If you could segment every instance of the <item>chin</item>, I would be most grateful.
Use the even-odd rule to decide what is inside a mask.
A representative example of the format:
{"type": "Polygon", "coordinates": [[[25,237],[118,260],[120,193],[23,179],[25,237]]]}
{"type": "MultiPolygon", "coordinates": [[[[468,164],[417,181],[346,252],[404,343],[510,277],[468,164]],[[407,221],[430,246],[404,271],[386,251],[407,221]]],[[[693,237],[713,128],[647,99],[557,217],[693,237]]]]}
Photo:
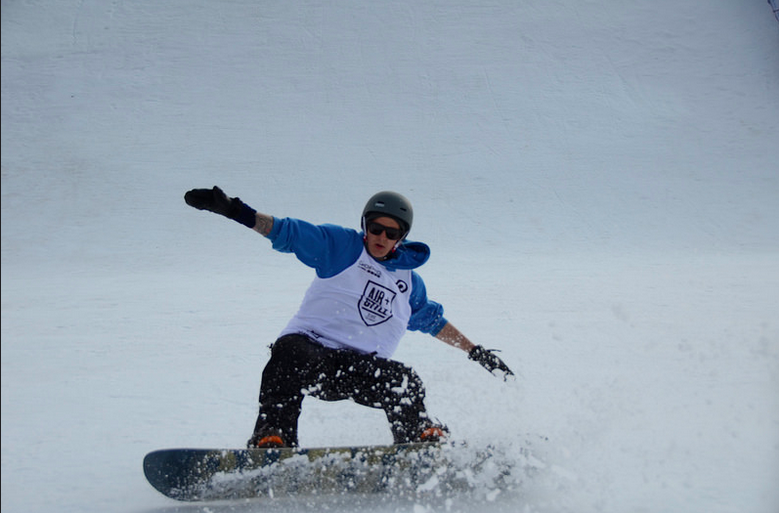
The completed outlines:
{"type": "Polygon", "coordinates": [[[371,251],[370,253],[373,258],[380,260],[382,260],[386,258],[390,252],[391,251],[385,250],[381,250],[383,251],[371,251]]]}

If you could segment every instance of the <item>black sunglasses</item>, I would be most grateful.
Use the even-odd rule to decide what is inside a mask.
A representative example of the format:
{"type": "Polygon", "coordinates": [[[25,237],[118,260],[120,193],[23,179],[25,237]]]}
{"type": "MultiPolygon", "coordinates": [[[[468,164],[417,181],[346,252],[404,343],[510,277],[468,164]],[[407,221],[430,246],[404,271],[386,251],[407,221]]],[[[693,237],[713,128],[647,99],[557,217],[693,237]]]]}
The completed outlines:
{"type": "Polygon", "coordinates": [[[386,237],[391,240],[398,240],[402,238],[404,234],[403,230],[399,228],[394,228],[385,226],[379,223],[371,221],[367,225],[367,231],[373,235],[377,236],[382,234],[382,232],[386,233],[386,237]]]}

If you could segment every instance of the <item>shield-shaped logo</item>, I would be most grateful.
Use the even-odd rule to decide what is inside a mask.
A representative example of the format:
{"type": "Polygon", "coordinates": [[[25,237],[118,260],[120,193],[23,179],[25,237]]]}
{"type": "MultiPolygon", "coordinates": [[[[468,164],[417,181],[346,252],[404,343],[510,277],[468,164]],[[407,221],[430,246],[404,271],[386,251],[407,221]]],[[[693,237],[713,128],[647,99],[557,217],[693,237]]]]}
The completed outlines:
{"type": "Polygon", "coordinates": [[[368,326],[374,326],[387,321],[392,317],[392,306],[397,293],[382,285],[369,280],[365,288],[362,296],[359,301],[359,309],[360,315],[364,323],[368,326]]]}

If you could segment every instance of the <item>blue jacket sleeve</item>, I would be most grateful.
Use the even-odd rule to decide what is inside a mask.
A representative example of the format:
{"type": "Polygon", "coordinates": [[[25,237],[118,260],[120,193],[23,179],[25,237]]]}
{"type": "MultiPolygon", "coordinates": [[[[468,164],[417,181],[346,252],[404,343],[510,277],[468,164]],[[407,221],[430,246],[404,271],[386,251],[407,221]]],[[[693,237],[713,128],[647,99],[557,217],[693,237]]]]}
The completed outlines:
{"type": "Polygon", "coordinates": [[[294,253],[299,260],[306,265],[315,269],[319,278],[326,278],[334,276],[345,269],[356,261],[362,250],[362,239],[357,231],[334,225],[315,225],[301,220],[289,218],[280,219],[274,217],[273,227],[268,237],[271,241],[274,249],[287,253],[294,253]]]}
{"type": "Polygon", "coordinates": [[[408,330],[415,331],[420,331],[434,336],[438,334],[448,321],[443,315],[444,311],[443,306],[427,298],[426,288],[422,279],[416,272],[412,272],[412,291],[410,299],[412,314],[408,326],[408,330]]]}

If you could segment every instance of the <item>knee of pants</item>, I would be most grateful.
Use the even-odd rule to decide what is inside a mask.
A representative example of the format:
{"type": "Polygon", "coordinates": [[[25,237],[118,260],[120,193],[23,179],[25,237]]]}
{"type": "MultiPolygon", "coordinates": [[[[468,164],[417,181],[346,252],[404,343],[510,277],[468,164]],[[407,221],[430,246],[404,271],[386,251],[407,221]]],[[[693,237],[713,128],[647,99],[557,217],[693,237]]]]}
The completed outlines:
{"type": "Polygon", "coordinates": [[[264,404],[278,404],[282,407],[299,404],[303,397],[301,391],[311,385],[321,358],[317,354],[318,348],[305,337],[296,335],[282,337],[272,346],[270,359],[262,372],[262,380],[260,390],[260,402],[264,404]]]}
{"type": "Polygon", "coordinates": [[[407,368],[409,372],[407,375],[408,380],[407,387],[408,393],[411,395],[424,395],[425,391],[424,385],[421,379],[417,373],[412,368],[407,368]]]}
{"type": "Polygon", "coordinates": [[[422,402],[425,396],[425,387],[419,375],[410,367],[402,365],[391,379],[383,382],[381,386],[385,387],[386,397],[387,401],[391,404],[407,405],[422,402]]]}

